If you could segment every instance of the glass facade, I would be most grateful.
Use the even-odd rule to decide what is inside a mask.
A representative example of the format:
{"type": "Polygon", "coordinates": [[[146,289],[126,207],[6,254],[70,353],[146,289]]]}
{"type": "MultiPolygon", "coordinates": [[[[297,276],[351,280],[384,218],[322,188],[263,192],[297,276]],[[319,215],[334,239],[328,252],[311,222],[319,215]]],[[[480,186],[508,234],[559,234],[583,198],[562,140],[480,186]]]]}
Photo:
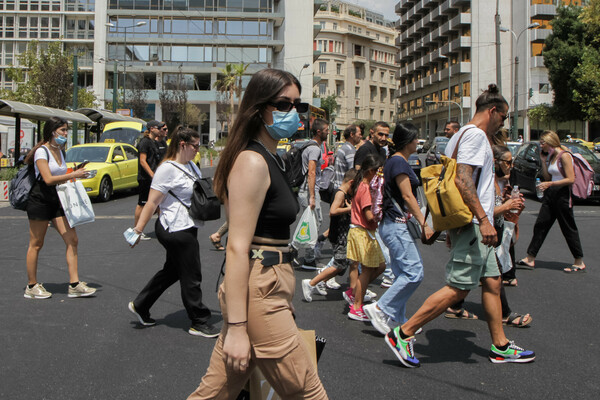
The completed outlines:
{"type": "Polygon", "coordinates": [[[273,0],[109,0],[109,9],[151,10],[162,10],[167,11],[172,10],[189,11],[240,12],[272,12],[273,8],[273,0]]]}

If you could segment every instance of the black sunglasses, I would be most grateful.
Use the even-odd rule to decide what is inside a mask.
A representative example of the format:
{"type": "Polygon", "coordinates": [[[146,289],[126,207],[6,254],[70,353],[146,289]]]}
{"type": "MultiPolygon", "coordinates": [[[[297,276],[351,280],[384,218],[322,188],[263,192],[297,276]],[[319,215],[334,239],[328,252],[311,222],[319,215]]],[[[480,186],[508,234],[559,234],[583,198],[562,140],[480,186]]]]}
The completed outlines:
{"type": "Polygon", "coordinates": [[[303,103],[298,100],[292,103],[288,101],[268,102],[267,104],[273,106],[279,111],[284,112],[288,112],[292,110],[292,108],[296,108],[298,113],[304,113],[308,111],[309,105],[308,103],[303,103]]]}

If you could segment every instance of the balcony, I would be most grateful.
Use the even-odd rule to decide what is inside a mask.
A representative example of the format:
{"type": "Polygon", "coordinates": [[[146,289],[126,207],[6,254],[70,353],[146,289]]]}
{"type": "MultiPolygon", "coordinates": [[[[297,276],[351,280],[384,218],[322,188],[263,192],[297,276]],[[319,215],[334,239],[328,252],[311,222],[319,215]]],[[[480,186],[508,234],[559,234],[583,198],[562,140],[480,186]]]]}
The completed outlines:
{"type": "Polygon", "coordinates": [[[545,68],[543,56],[534,56],[530,58],[530,67],[533,68],[545,68]]]}
{"type": "Polygon", "coordinates": [[[455,52],[461,49],[466,48],[470,48],[471,46],[471,37],[469,36],[462,36],[458,38],[453,40],[450,44],[449,48],[449,52],[455,52]]]}
{"type": "Polygon", "coordinates": [[[460,13],[460,14],[450,20],[450,29],[455,30],[457,30],[460,26],[467,25],[471,24],[471,14],[469,13],[460,13]]]}
{"type": "Polygon", "coordinates": [[[537,28],[539,29],[532,29],[531,31],[531,35],[530,40],[533,42],[542,42],[552,33],[552,29],[543,29],[537,28]]]}
{"type": "Polygon", "coordinates": [[[537,4],[535,5],[531,5],[530,8],[530,17],[532,18],[544,16],[553,16],[557,15],[556,6],[554,5],[541,4],[537,4]]]}

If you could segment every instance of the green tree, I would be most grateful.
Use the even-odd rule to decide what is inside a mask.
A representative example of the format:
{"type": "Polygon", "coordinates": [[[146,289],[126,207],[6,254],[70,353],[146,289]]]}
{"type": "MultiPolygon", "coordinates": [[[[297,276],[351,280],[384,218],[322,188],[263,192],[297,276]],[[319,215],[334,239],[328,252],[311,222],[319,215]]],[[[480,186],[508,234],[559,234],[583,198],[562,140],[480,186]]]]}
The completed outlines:
{"type": "Polygon", "coordinates": [[[574,89],[577,85],[576,78],[573,73],[583,58],[584,49],[585,25],[579,17],[582,11],[581,7],[571,6],[559,6],[557,10],[557,15],[552,22],[553,31],[546,40],[543,54],[545,66],[548,70],[548,76],[554,92],[554,98],[552,112],[555,119],[559,121],[564,121],[576,119],[583,119],[584,115],[579,104],[574,98],[574,89]]]}
{"type": "Polygon", "coordinates": [[[221,71],[220,77],[214,84],[214,88],[218,90],[221,93],[227,95],[230,103],[230,108],[228,113],[229,119],[229,126],[232,126],[234,119],[234,112],[235,108],[234,103],[234,94],[238,99],[238,110],[241,103],[242,91],[243,87],[242,78],[250,64],[239,63],[241,64],[232,64],[228,63],[224,68],[220,69],[221,71]]]}
{"type": "Polygon", "coordinates": [[[321,108],[322,108],[326,111],[327,115],[327,119],[331,122],[333,122],[332,116],[336,111],[338,106],[337,99],[337,95],[333,94],[321,99],[321,108]]]}

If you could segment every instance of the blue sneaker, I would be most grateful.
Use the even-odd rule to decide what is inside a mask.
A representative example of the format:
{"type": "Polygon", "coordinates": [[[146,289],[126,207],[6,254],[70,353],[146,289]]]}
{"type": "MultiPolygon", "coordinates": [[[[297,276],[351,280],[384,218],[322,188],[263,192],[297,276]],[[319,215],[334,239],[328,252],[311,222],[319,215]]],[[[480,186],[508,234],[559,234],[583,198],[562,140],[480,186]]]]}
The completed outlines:
{"type": "Polygon", "coordinates": [[[413,348],[415,340],[414,336],[410,337],[405,340],[400,338],[399,326],[386,334],[385,339],[387,344],[403,365],[409,368],[413,368],[420,367],[420,362],[414,355],[414,350],[413,348]]]}
{"type": "Polygon", "coordinates": [[[528,351],[515,345],[514,341],[510,341],[506,350],[499,350],[492,343],[491,349],[489,353],[489,358],[492,363],[507,363],[511,362],[522,363],[526,363],[534,361],[535,357],[535,353],[532,351],[528,351]]]}

